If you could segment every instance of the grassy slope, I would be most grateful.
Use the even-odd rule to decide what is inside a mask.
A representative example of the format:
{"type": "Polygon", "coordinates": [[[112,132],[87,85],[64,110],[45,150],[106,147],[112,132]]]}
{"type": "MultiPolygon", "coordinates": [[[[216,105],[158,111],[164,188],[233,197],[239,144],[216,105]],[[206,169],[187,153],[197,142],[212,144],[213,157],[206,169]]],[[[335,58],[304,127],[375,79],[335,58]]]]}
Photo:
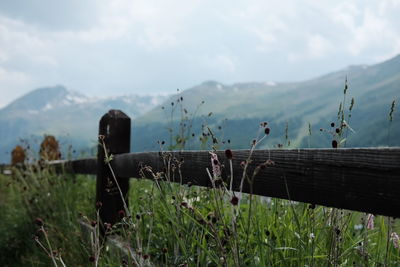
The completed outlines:
{"type": "MultiPolygon", "coordinates": [[[[273,85],[266,83],[259,83],[237,84],[229,86],[223,85],[216,82],[207,82],[182,92],[174,96],[161,107],[156,108],[133,121],[132,147],[134,151],[151,150],[157,150],[156,140],[168,140],[169,133],[165,129],[171,125],[171,111],[173,111],[173,120],[179,121],[181,117],[181,106],[194,114],[201,101],[205,101],[196,114],[204,117],[196,122],[200,124],[207,124],[216,129],[222,124],[226,139],[232,139],[232,148],[246,148],[252,137],[256,135],[258,122],[266,120],[273,124],[272,132],[279,132],[281,136],[272,137],[268,145],[270,147],[282,142],[282,133],[289,122],[289,136],[292,146],[308,147],[309,138],[313,147],[330,147],[331,137],[320,135],[319,128],[328,128],[332,121],[336,122],[336,116],[340,102],[343,101],[344,78],[348,77],[349,87],[346,103],[347,110],[352,96],[355,100],[355,105],[353,111],[353,117],[349,123],[356,133],[349,136],[347,145],[354,146],[367,146],[400,145],[400,140],[393,137],[400,135],[399,109],[395,113],[395,119],[390,128],[392,138],[388,139],[388,115],[392,99],[398,99],[400,95],[400,55],[390,60],[370,67],[355,66],[308,81],[296,83],[280,83],[273,85]],[[309,122],[312,126],[312,137],[308,137],[308,128],[309,122]],[[207,117],[208,112],[213,112],[213,116],[207,117]],[[183,96],[183,101],[176,101],[183,96]]],[[[201,127],[197,126],[194,132],[198,137],[201,133],[201,127]]],[[[180,128],[176,121],[174,133],[180,128]]]]}

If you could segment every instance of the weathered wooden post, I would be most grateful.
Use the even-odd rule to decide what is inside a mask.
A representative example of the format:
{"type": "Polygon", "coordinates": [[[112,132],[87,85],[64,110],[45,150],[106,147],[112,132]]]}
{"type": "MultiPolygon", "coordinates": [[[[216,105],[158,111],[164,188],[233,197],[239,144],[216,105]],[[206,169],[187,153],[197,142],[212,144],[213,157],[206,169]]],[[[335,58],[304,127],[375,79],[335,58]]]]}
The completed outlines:
{"type": "Polygon", "coordinates": [[[99,211],[100,218],[103,224],[106,223],[114,224],[121,219],[121,215],[125,214],[124,203],[121,194],[122,193],[125,203],[128,204],[127,194],[129,189],[129,179],[117,177],[113,177],[113,173],[105,160],[106,155],[104,150],[107,149],[107,156],[130,152],[131,119],[120,110],[111,110],[101,118],[99,126],[99,140],[97,160],[98,164],[96,190],[96,207],[101,209],[99,211]],[[121,191],[118,188],[118,184],[121,191]]]}

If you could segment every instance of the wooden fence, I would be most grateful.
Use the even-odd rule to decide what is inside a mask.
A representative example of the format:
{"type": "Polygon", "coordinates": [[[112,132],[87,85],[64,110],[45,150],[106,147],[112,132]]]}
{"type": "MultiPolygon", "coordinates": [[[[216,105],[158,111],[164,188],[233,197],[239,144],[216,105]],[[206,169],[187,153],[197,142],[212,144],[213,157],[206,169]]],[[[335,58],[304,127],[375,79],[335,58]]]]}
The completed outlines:
{"type": "MultiPolygon", "coordinates": [[[[247,172],[251,176],[256,168],[270,159],[275,163],[262,168],[254,177],[252,185],[246,180],[242,192],[265,196],[274,197],[327,206],[395,217],[400,217],[400,148],[351,148],[329,149],[286,149],[254,150],[247,172]]],[[[207,170],[211,168],[210,151],[151,152],[139,153],[129,153],[131,121],[123,112],[116,110],[111,110],[100,119],[99,135],[104,142],[108,154],[113,156],[111,163],[112,171],[105,162],[105,152],[100,142],[97,158],[52,162],[52,165],[61,166],[68,172],[97,175],[96,200],[101,202],[103,206],[99,213],[103,222],[114,223],[118,221],[118,211],[124,209],[122,198],[113,177],[113,170],[124,197],[128,203],[127,194],[129,187],[129,178],[140,178],[144,166],[150,166],[154,172],[168,171],[165,162],[166,158],[176,167],[171,179],[172,182],[208,187],[212,186],[207,170]]],[[[238,191],[243,172],[242,162],[248,158],[250,150],[233,150],[233,190],[238,191]]],[[[227,183],[231,174],[229,168],[230,164],[225,155],[225,151],[216,151],[222,166],[222,176],[227,183]]]]}

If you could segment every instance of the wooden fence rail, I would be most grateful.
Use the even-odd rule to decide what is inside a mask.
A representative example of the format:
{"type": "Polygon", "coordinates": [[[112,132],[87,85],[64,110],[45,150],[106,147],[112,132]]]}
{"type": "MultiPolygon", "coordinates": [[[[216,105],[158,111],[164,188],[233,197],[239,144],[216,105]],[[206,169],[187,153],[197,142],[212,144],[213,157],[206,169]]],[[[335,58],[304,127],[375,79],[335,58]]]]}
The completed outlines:
{"type": "MultiPolygon", "coordinates": [[[[244,184],[243,192],[264,196],[274,197],[327,206],[395,217],[400,217],[400,148],[351,148],[329,149],[286,149],[254,150],[247,172],[251,176],[256,168],[268,160],[272,160],[274,164],[261,169],[254,177],[251,185],[247,180],[244,184]]],[[[211,164],[210,153],[205,151],[159,152],[129,153],[130,119],[121,111],[111,110],[101,119],[99,133],[102,137],[108,153],[114,154],[111,165],[126,200],[130,178],[140,178],[143,173],[143,167],[148,166],[155,172],[165,172],[173,163],[176,167],[171,182],[208,187],[212,187],[207,168],[211,171],[211,164]],[[169,164],[165,164],[166,159],[171,160],[169,164]]],[[[52,162],[56,166],[62,166],[66,171],[76,173],[93,174],[97,175],[97,187],[96,200],[103,203],[101,217],[103,221],[113,223],[119,220],[118,211],[124,209],[120,194],[116,189],[112,173],[104,161],[105,156],[103,147],[100,143],[98,158],[52,162]]],[[[248,158],[250,150],[233,150],[233,190],[238,191],[243,172],[242,162],[248,158]]],[[[225,155],[225,151],[216,151],[222,166],[222,177],[227,183],[230,178],[229,161],[225,155]]],[[[152,178],[149,172],[144,171],[146,178],[152,178]]]]}

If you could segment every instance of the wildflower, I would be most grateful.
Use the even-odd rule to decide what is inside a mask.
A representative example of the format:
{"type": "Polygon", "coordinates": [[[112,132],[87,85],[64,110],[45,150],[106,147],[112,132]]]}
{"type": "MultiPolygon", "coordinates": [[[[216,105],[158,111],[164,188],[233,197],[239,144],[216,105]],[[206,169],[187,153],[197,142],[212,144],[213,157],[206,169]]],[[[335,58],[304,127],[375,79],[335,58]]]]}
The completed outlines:
{"type": "Polygon", "coordinates": [[[102,207],[102,202],[101,201],[97,201],[96,204],[96,208],[99,209],[102,207]]]}
{"type": "Polygon", "coordinates": [[[339,236],[341,232],[339,228],[335,228],[335,232],[337,236],[339,236]]]}
{"type": "Polygon", "coordinates": [[[36,218],[35,221],[34,221],[37,226],[41,226],[40,227],[44,225],[44,223],[42,219],[40,218],[36,218]]]}
{"type": "Polygon", "coordinates": [[[221,170],[220,165],[219,163],[217,154],[210,152],[211,156],[211,161],[213,173],[214,177],[218,177],[221,176],[221,170]]]}
{"type": "Polygon", "coordinates": [[[228,150],[225,150],[225,154],[227,158],[231,160],[233,156],[232,151],[230,149],[226,149],[228,150]]]}
{"type": "Polygon", "coordinates": [[[392,232],[390,237],[391,241],[392,239],[393,245],[396,249],[400,249],[399,248],[400,239],[397,233],[396,232],[392,232]]]}
{"type": "Polygon", "coordinates": [[[125,211],[123,210],[119,210],[118,213],[119,217],[121,218],[125,217],[125,211]]]}
{"type": "Polygon", "coordinates": [[[367,224],[366,228],[369,230],[370,230],[374,229],[374,215],[372,214],[368,214],[367,217],[367,224]]]}
{"type": "Polygon", "coordinates": [[[230,201],[232,205],[236,206],[237,204],[238,206],[239,198],[237,196],[233,196],[231,199],[231,201],[230,201]]]}
{"type": "Polygon", "coordinates": [[[332,146],[333,148],[337,148],[338,144],[339,143],[335,140],[332,141],[332,146]]]}
{"type": "Polygon", "coordinates": [[[104,225],[106,230],[111,230],[112,226],[113,225],[109,223],[105,223],[104,225]]]}

